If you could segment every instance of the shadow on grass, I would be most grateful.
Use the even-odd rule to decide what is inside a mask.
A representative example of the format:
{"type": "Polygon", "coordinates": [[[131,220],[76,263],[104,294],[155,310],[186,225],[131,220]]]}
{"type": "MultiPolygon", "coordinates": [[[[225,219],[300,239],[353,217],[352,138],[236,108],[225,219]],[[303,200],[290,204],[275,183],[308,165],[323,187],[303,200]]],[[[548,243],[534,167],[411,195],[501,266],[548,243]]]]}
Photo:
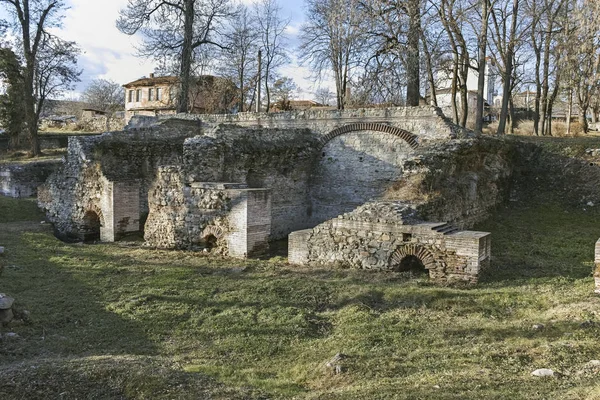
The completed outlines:
{"type": "MultiPolygon", "coordinates": [[[[16,233],[24,225],[18,225],[15,230],[9,228],[10,224],[4,224],[0,230],[0,243],[6,246],[7,252],[0,260],[5,269],[0,278],[0,285],[3,291],[16,299],[15,305],[22,310],[26,309],[30,314],[30,321],[25,324],[14,322],[0,329],[5,331],[13,330],[19,334],[22,339],[5,342],[0,348],[0,358],[7,361],[52,354],[63,356],[86,355],[127,354],[150,355],[157,354],[157,348],[147,336],[144,327],[136,321],[126,319],[106,309],[101,289],[77,270],[53,260],[61,259],[66,254],[64,245],[56,240],[48,233],[16,233]]],[[[31,229],[42,229],[33,225],[31,229]]]]}
{"type": "Polygon", "coordinates": [[[529,283],[536,279],[563,277],[574,279],[589,278],[593,272],[594,251],[595,243],[600,236],[600,230],[594,222],[600,218],[600,211],[589,207],[576,207],[566,206],[554,201],[543,204],[534,202],[528,204],[521,202],[500,210],[489,220],[477,226],[478,230],[488,231],[492,233],[492,262],[490,268],[482,272],[479,282],[509,285],[529,283]]]}

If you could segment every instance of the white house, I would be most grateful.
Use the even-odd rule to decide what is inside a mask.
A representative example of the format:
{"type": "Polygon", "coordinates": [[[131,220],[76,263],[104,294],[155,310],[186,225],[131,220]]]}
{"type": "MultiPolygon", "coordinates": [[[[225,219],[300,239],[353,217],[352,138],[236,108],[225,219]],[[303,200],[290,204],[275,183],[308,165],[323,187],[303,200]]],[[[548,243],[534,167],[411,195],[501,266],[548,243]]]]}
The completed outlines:
{"type": "MultiPolygon", "coordinates": [[[[436,97],[437,103],[447,117],[452,117],[452,97],[451,92],[452,82],[450,70],[442,70],[437,73],[437,80],[436,97]]],[[[494,97],[497,95],[496,86],[498,75],[492,59],[488,58],[486,65],[486,77],[484,85],[484,101],[488,104],[485,106],[493,106],[494,97]]],[[[477,99],[478,77],[478,71],[474,68],[469,68],[466,85],[467,89],[468,97],[467,97],[469,114],[474,117],[476,109],[477,99]]],[[[460,92],[457,88],[456,101],[460,113],[461,104],[460,99],[460,92]]]]}

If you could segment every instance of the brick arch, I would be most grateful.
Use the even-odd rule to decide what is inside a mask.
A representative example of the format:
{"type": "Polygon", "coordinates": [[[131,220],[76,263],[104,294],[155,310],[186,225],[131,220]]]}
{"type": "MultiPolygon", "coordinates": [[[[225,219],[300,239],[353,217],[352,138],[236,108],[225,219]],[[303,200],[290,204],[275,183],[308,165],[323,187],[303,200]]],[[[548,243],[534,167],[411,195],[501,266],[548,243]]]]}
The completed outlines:
{"type": "Polygon", "coordinates": [[[201,237],[204,238],[209,237],[207,236],[213,235],[215,238],[220,239],[222,238],[224,233],[222,228],[214,225],[208,225],[202,232],[201,237]]]}
{"type": "Polygon", "coordinates": [[[431,251],[424,247],[420,245],[416,244],[407,244],[398,248],[391,256],[389,264],[390,268],[400,264],[405,257],[409,256],[413,256],[419,259],[423,265],[425,269],[429,270],[437,268],[436,260],[434,255],[431,251]]]}
{"type": "Polygon", "coordinates": [[[93,204],[89,204],[85,209],[83,215],[84,216],[89,212],[91,211],[97,214],[98,217],[100,222],[101,226],[105,226],[105,219],[102,210],[97,205],[93,204]]]}
{"type": "Polygon", "coordinates": [[[322,149],[328,142],[341,135],[352,132],[359,131],[373,131],[387,133],[398,137],[404,140],[411,148],[415,149],[419,146],[417,136],[403,129],[381,123],[353,123],[334,129],[320,139],[322,149]]]}

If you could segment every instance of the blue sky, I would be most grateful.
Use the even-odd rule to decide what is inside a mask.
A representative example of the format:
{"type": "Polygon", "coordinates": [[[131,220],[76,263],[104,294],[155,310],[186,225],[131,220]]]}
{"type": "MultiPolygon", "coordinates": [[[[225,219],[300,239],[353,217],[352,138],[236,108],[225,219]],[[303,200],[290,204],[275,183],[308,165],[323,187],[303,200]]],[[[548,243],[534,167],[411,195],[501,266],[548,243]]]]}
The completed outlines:
{"type": "MultiPolygon", "coordinates": [[[[155,66],[153,60],[142,59],[135,56],[135,45],[140,42],[138,37],[132,37],[122,34],[116,29],[115,24],[119,10],[126,6],[128,0],[68,0],[69,8],[65,13],[62,28],[57,32],[62,38],[77,42],[82,50],[79,60],[79,68],[84,69],[76,92],[67,94],[66,97],[76,97],[93,79],[100,78],[110,79],[121,84],[132,81],[153,71],[155,66]]],[[[278,0],[285,16],[289,16],[291,22],[287,31],[291,51],[298,43],[298,32],[304,18],[304,4],[302,0],[278,0]]],[[[305,98],[312,98],[312,92],[320,85],[328,85],[313,82],[309,77],[310,73],[308,69],[299,66],[292,51],[292,64],[283,68],[279,71],[281,75],[292,77],[302,90],[298,97],[305,98]]],[[[245,4],[250,4],[253,0],[242,0],[245,4]]]]}

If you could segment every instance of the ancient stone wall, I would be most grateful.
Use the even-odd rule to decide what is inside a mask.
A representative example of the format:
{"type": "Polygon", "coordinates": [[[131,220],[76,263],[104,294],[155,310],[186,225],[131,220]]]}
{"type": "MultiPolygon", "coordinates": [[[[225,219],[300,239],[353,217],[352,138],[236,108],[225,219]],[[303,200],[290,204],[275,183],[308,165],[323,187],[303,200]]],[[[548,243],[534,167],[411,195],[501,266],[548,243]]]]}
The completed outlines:
{"type": "Polygon", "coordinates": [[[36,196],[38,186],[44,183],[51,173],[57,169],[62,162],[59,160],[50,160],[48,161],[43,161],[12,164],[0,164],[0,195],[19,198],[36,196]]]}
{"type": "Polygon", "coordinates": [[[38,202],[54,225],[59,236],[68,239],[82,239],[89,230],[89,211],[93,212],[101,222],[105,238],[110,238],[123,232],[139,231],[148,212],[148,189],[152,183],[159,165],[181,164],[183,143],[186,137],[197,133],[197,127],[193,127],[192,134],[184,124],[175,129],[167,124],[152,131],[132,132],[116,132],[90,137],[69,137],[68,154],[59,169],[50,176],[38,193],[38,202]]]}
{"type": "Polygon", "coordinates": [[[487,137],[481,137],[476,139],[456,140],[419,148],[414,157],[404,164],[405,178],[392,187],[382,198],[387,199],[400,199],[413,202],[422,218],[428,221],[448,221],[462,228],[470,227],[488,217],[498,205],[508,200],[513,182],[513,175],[518,155],[517,148],[513,142],[487,137]]]}
{"type": "Polygon", "coordinates": [[[248,127],[257,127],[277,129],[298,128],[306,128],[320,135],[325,135],[337,128],[358,122],[366,124],[373,123],[384,123],[410,132],[418,136],[420,141],[443,140],[459,137],[465,137],[470,134],[463,129],[451,123],[438,108],[430,106],[422,106],[420,107],[365,108],[343,110],[321,110],[315,109],[291,111],[272,113],[255,113],[251,112],[234,114],[212,115],[178,114],[174,116],[160,116],[156,120],[165,120],[173,118],[188,120],[200,121],[206,125],[219,125],[224,124],[248,127]]]}
{"type": "Polygon", "coordinates": [[[353,211],[319,225],[312,229],[292,233],[289,237],[289,259],[291,263],[315,266],[336,265],[361,269],[388,270],[402,271],[403,263],[407,257],[415,257],[428,272],[431,279],[437,282],[461,282],[476,283],[481,269],[489,263],[491,248],[490,234],[485,232],[459,231],[445,223],[425,223],[415,220],[414,208],[398,202],[376,202],[366,204],[353,211]]]}
{"type": "Polygon", "coordinates": [[[173,166],[160,167],[156,179],[149,193],[150,212],[145,227],[145,239],[148,245],[160,248],[173,249],[209,249],[213,252],[242,258],[263,253],[268,247],[271,224],[270,193],[263,189],[249,189],[243,184],[234,184],[211,182],[184,182],[181,167],[173,166]]]}
{"type": "Polygon", "coordinates": [[[357,131],[338,136],[325,144],[318,155],[318,162],[314,164],[309,183],[311,220],[312,226],[352,210],[370,200],[383,197],[395,184],[403,179],[405,162],[414,156],[415,150],[402,138],[384,132],[362,131],[357,131]]]}
{"type": "Polygon", "coordinates": [[[320,141],[307,129],[270,129],[244,128],[232,126],[222,126],[210,134],[214,137],[200,136],[188,139],[184,145],[184,173],[188,182],[234,182],[246,184],[250,188],[262,188],[271,190],[271,199],[272,221],[271,234],[273,238],[282,238],[292,231],[310,226],[308,196],[310,175],[320,147],[320,141]]]}

